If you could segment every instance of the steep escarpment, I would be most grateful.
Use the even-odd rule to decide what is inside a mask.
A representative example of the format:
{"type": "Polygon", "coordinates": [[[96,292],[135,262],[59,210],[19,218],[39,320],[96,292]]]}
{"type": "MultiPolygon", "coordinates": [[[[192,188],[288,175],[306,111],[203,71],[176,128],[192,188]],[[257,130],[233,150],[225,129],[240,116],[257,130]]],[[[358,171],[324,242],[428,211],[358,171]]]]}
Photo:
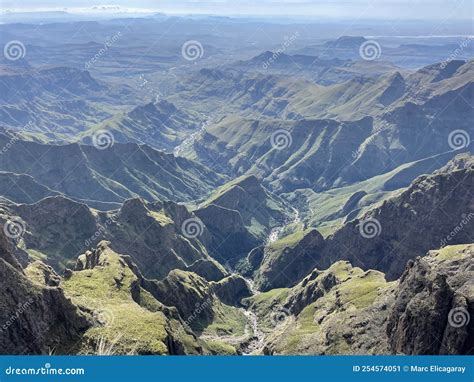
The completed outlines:
{"type": "Polygon", "coordinates": [[[388,318],[386,332],[389,338],[390,349],[393,353],[414,354],[474,354],[474,324],[471,319],[474,314],[474,287],[472,283],[474,275],[474,245],[458,245],[431,252],[426,256],[409,262],[405,271],[400,279],[400,285],[395,294],[395,301],[389,313],[388,318]]]}
{"type": "Polygon", "coordinates": [[[234,265],[250,251],[264,242],[271,229],[284,223],[291,215],[291,211],[284,201],[261,185],[257,178],[253,176],[244,176],[226,184],[220,188],[202,203],[198,207],[194,212],[206,226],[211,235],[211,240],[208,246],[212,255],[220,262],[234,265]]]}
{"type": "Polygon", "coordinates": [[[385,273],[388,279],[393,280],[401,275],[408,260],[421,256],[431,249],[450,244],[470,243],[474,234],[472,203],[473,198],[474,176],[473,157],[468,154],[460,154],[443,167],[430,175],[423,175],[414,180],[408,188],[399,194],[382,202],[370,209],[362,216],[349,221],[327,238],[323,250],[319,244],[306,246],[306,251],[310,253],[315,267],[324,268],[339,260],[349,260],[353,265],[366,269],[376,269],[385,273]]]}
{"type": "Polygon", "coordinates": [[[67,267],[72,268],[77,256],[89,249],[93,248],[102,240],[109,240],[113,248],[120,253],[131,256],[145,274],[157,278],[164,278],[171,269],[191,269],[214,280],[225,274],[225,270],[209,256],[202,242],[210,241],[209,234],[204,226],[200,227],[199,236],[194,237],[187,232],[185,222],[197,218],[183,206],[169,201],[148,203],[141,199],[131,199],[124,202],[120,209],[107,212],[101,212],[62,196],[44,198],[35,204],[4,205],[4,219],[20,219],[23,225],[20,244],[35,259],[43,260],[59,271],[67,267]]]}
{"type": "Polygon", "coordinates": [[[107,349],[112,354],[200,354],[202,350],[193,334],[187,329],[176,311],[165,306],[140,286],[139,279],[121,256],[112,250],[107,242],[103,242],[92,252],[88,252],[80,256],[75,271],[69,273],[62,283],[65,294],[78,306],[86,307],[92,311],[95,325],[84,333],[84,338],[76,346],[75,352],[88,354],[97,352],[100,347],[107,349]]]}
{"type": "Polygon", "coordinates": [[[87,311],[82,311],[65,297],[64,291],[56,286],[50,286],[29,278],[28,273],[23,270],[14,257],[4,236],[2,227],[0,231],[0,288],[1,292],[0,297],[0,354],[47,354],[55,351],[67,353],[74,344],[81,339],[84,332],[92,325],[91,318],[87,311]]]}
{"type": "Polygon", "coordinates": [[[292,289],[277,289],[254,296],[249,301],[250,306],[260,318],[261,329],[265,334],[264,352],[270,354],[473,354],[473,334],[471,318],[473,311],[473,295],[472,280],[474,247],[470,245],[448,246],[441,250],[431,252],[409,263],[402,277],[398,281],[387,282],[381,272],[352,267],[348,262],[338,261],[325,271],[315,270],[292,289]]]}
{"type": "Polygon", "coordinates": [[[322,251],[325,245],[325,241],[319,232],[313,228],[309,230],[295,233],[284,237],[266,246],[264,250],[264,254],[261,263],[255,266],[255,284],[257,288],[265,291],[270,289],[293,286],[312,270],[316,266],[318,257],[322,251]]]}

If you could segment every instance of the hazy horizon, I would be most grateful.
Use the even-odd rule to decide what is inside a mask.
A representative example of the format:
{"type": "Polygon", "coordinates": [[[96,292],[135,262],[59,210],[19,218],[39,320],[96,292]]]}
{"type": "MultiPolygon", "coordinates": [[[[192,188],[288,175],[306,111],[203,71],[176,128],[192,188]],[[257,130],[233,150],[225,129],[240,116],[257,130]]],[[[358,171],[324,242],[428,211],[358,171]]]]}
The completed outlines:
{"type": "Polygon", "coordinates": [[[348,0],[328,1],[266,0],[256,3],[246,0],[231,1],[225,0],[219,0],[200,2],[188,0],[171,1],[167,0],[158,2],[147,0],[135,1],[131,7],[130,2],[126,0],[105,1],[98,3],[94,1],[86,0],[59,1],[53,0],[40,2],[28,0],[19,5],[17,1],[6,0],[2,2],[2,13],[64,11],[69,13],[113,15],[126,13],[140,15],[157,13],[199,15],[244,16],[252,16],[318,17],[345,19],[349,18],[364,19],[387,19],[400,21],[407,20],[468,20],[472,18],[473,0],[459,0],[448,2],[437,0],[380,0],[376,2],[348,0]],[[470,8],[471,12],[466,12],[466,7],[470,8]]]}

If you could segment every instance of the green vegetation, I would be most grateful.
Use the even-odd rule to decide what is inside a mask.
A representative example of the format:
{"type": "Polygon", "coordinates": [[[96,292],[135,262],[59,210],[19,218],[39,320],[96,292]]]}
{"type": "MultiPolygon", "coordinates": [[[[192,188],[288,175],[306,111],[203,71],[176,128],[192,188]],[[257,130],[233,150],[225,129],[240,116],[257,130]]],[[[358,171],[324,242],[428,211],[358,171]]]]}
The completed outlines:
{"type": "Polygon", "coordinates": [[[168,350],[165,344],[168,334],[166,328],[167,320],[163,313],[155,310],[158,306],[148,294],[144,294],[144,308],[137,304],[132,298],[132,286],[137,282],[137,278],[118,256],[108,248],[101,255],[101,264],[92,269],[87,269],[75,273],[62,283],[65,293],[75,303],[93,310],[97,324],[86,332],[79,351],[85,353],[90,353],[96,344],[103,340],[114,344],[116,354],[166,354],[168,350]]]}

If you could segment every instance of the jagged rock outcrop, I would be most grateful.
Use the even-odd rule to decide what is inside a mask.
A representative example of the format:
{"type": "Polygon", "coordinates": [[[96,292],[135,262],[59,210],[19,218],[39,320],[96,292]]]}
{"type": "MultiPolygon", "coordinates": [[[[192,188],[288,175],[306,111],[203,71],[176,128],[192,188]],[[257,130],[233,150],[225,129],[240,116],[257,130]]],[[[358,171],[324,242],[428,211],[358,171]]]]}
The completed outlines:
{"type": "Polygon", "coordinates": [[[340,282],[334,273],[330,271],[328,272],[322,272],[316,269],[315,269],[296,286],[292,290],[285,303],[285,307],[289,309],[293,314],[297,315],[308,305],[320,298],[338,283],[340,282]]]}
{"type": "Polygon", "coordinates": [[[24,270],[29,279],[38,283],[46,286],[55,287],[59,286],[61,281],[61,277],[56,273],[52,267],[40,261],[34,261],[27,266],[24,270]]]}
{"type": "Polygon", "coordinates": [[[212,284],[214,292],[222,302],[228,305],[240,306],[243,298],[249,297],[253,294],[246,280],[238,275],[232,275],[225,278],[216,283],[212,284]]]}
{"type": "Polygon", "coordinates": [[[248,252],[262,243],[273,227],[283,224],[290,214],[289,209],[281,199],[264,188],[255,176],[245,176],[236,179],[220,188],[194,211],[210,231],[212,239],[208,247],[212,256],[222,263],[228,263],[232,266],[248,254],[248,252]]]}
{"type": "MultiPolygon", "coordinates": [[[[327,268],[337,260],[347,260],[354,265],[366,269],[376,269],[384,272],[389,281],[400,277],[408,260],[424,255],[428,250],[450,244],[470,243],[474,234],[474,213],[472,201],[474,197],[474,157],[469,154],[460,154],[442,168],[430,175],[423,175],[415,179],[409,187],[398,195],[393,197],[374,207],[359,218],[349,221],[333,234],[327,238],[324,247],[307,245],[306,250],[311,254],[312,266],[322,269],[327,268]]],[[[279,267],[272,272],[278,272],[279,267]]]]}
{"type": "Polygon", "coordinates": [[[164,278],[171,269],[189,269],[211,280],[216,280],[225,273],[225,269],[209,256],[203,243],[210,243],[210,234],[201,222],[195,236],[186,231],[186,221],[194,222],[197,218],[184,206],[170,201],[149,203],[139,198],[126,200],[120,209],[107,212],[93,210],[86,205],[61,196],[47,197],[34,204],[9,205],[5,207],[6,212],[5,217],[20,218],[26,228],[21,237],[25,248],[41,258],[60,273],[65,267],[74,268],[76,259],[80,254],[93,249],[102,240],[107,240],[118,253],[131,256],[146,276],[159,279],[164,278]]]}
{"type": "Polygon", "coordinates": [[[265,249],[265,253],[262,262],[258,268],[255,277],[255,286],[261,290],[266,291],[274,288],[289,287],[293,286],[314,269],[318,262],[318,259],[325,246],[325,241],[321,234],[315,229],[310,229],[303,232],[298,232],[285,237],[269,245],[265,249]]]}
{"type": "Polygon", "coordinates": [[[474,313],[474,245],[448,247],[439,251],[432,251],[425,257],[409,261],[405,271],[400,279],[400,283],[395,296],[395,302],[389,314],[387,328],[387,332],[392,352],[407,354],[474,354],[474,325],[473,321],[474,313]]]}
{"type": "Polygon", "coordinates": [[[28,272],[24,272],[14,258],[4,237],[2,227],[0,233],[0,353],[9,355],[16,354],[47,354],[51,352],[67,353],[72,345],[81,339],[82,335],[92,325],[90,315],[80,310],[66,298],[62,290],[56,286],[52,287],[28,278],[28,272]]]}
{"type": "Polygon", "coordinates": [[[441,250],[431,251],[424,257],[410,260],[403,275],[398,281],[387,282],[381,272],[353,267],[347,262],[338,261],[325,271],[316,270],[291,289],[276,289],[250,298],[250,306],[260,318],[261,328],[265,334],[264,353],[269,354],[407,354],[413,355],[428,354],[474,354],[473,325],[472,321],[474,290],[473,280],[474,264],[474,244],[447,246],[441,250]]]}
{"type": "Polygon", "coordinates": [[[61,284],[66,294],[75,303],[91,311],[94,319],[94,327],[86,331],[82,340],[76,345],[75,352],[81,354],[94,354],[100,351],[99,343],[105,343],[113,349],[112,354],[202,354],[202,349],[193,333],[187,328],[175,309],[165,306],[142,287],[141,276],[136,274],[137,269],[130,265],[131,259],[122,257],[111,249],[110,243],[102,241],[97,248],[80,256],[78,260],[76,269],[61,284]]]}

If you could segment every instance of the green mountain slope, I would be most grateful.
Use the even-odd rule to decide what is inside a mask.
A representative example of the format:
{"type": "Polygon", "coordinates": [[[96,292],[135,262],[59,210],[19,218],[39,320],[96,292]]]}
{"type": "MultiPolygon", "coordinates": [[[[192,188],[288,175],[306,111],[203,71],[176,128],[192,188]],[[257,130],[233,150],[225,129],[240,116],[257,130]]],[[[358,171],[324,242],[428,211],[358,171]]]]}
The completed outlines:
{"type": "MultiPolygon", "coordinates": [[[[158,151],[144,145],[116,143],[104,150],[89,146],[74,144],[54,146],[19,140],[0,134],[0,147],[9,147],[0,157],[0,171],[29,175],[37,182],[57,192],[79,200],[120,203],[128,198],[140,196],[148,200],[164,198],[174,200],[191,200],[210,193],[215,187],[223,182],[223,178],[202,165],[158,151]]],[[[29,193],[28,188],[23,191],[29,193]]]]}

